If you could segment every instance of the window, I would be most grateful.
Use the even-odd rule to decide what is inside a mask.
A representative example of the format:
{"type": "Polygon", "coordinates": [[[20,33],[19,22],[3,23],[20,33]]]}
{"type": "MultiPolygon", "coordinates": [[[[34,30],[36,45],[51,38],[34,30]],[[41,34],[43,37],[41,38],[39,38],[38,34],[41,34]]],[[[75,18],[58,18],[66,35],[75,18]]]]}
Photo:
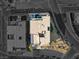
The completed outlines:
{"type": "Polygon", "coordinates": [[[17,48],[13,47],[13,51],[17,50],[15,49],[17,48]]]}
{"type": "Polygon", "coordinates": [[[20,40],[23,38],[20,36],[19,39],[20,40]]]}
{"type": "Polygon", "coordinates": [[[13,0],[8,0],[9,3],[13,3],[13,0]]]}
{"type": "Polygon", "coordinates": [[[27,20],[26,19],[26,15],[22,16],[21,17],[21,21],[27,20]]]}
{"type": "Polygon", "coordinates": [[[16,21],[17,20],[17,16],[10,16],[8,20],[9,21],[16,21]]]}
{"type": "Polygon", "coordinates": [[[44,37],[44,34],[40,33],[39,32],[39,37],[44,37]]]}
{"type": "Polygon", "coordinates": [[[12,34],[8,34],[8,39],[14,39],[14,35],[12,34]]]}
{"type": "Polygon", "coordinates": [[[37,15],[36,13],[35,18],[43,18],[38,14],[37,15]]]}
{"type": "Polygon", "coordinates": [[[50,31],[50,27],[48,27],[48,31],[50,31]]]}

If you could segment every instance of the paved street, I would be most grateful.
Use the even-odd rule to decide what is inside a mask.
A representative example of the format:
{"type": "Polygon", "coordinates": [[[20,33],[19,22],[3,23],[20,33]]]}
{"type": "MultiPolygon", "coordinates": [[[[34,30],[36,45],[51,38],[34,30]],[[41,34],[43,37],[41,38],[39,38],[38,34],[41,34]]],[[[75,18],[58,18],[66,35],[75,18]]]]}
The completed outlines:
{"type": "MultiPolygon", "coordinates": [[[[64,26],[65,25],[64,22],[62,21],[62,19],[59,18],[55,19],[57,24],[57,27],[59,27],[60,29],[62,29],[62,27],[59,27],[60,26],[63,24],[64,29],[65,29],[66,33],[64,34],[64,36],[66,39],[64,39],[71,43],[70,44],[72,44],[72,50],[64,57],[64,59],[71,59],[71,57],[77,52],[79,52],[79,46],[78,47],[79,43],[76,38],[74,36],[72,31],[70,31],[70,29],[71,27],[69,27],[70,23],[67,23],[67,25],[66,24],[67,28],[64,26]]],[[[50,2],[50,5],[52,9],[53,10],[54,7],[57,8],[55,9],[56,10],[56,9],[59,10],[59,7],[56,5],[56,3],[53,3],[53,4],[51,2],[54,2],[52,1],[50,2]],[[54,6],[52,5],[55,4],[54,6]]],[[[70,20],[67,18],[68,20],[70,20]]],[[[56,1],[55,1],[56,2],[56,1]]],[[[63,32],[64,32],[64,31],[63,32]]]]}

